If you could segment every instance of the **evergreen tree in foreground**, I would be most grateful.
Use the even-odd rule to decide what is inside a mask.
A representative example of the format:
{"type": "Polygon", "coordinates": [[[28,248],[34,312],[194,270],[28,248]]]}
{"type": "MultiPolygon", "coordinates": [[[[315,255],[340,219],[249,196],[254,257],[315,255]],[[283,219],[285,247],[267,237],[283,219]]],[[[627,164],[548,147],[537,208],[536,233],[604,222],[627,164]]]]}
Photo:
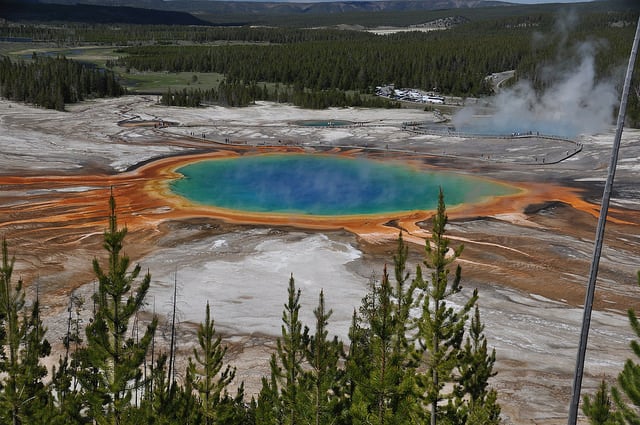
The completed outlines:
{"type": "Polygon", "coordinates": [[[386,266],[379,284],[374,278],[371,283],[371,291],[363,299],[359,315],[355,315],[350,332],[351,342],[347,365],[347,373],[351,382],[351,397],[352,401],[350,413],[354,424],[404,424],[419,423],[420,411],[415,392],[414,374],[417,364],[413,357],[415,348],[408,340],[408,334],[411,330],[410,311],[413,305],[413,285],[407,285],[408,276],[405,271],[407,252],[407,248],[400,234],[397,253],[394,258],[396,284],[392,284],[386,266]]]}
{"type": "MultiPolygon", "coordinates": [[[[426,244],[424,266],[432,272],[430,281],[423,280],[421,268],[417,267],[414,283],[419,292],[418,304],[422,311],[417,322],[417,339],[418,356],[423,372],[416,376],[418,390],[428,413],[427,417],[432,425],[439,423],[465,423],[468,399],[460,389],[461,371],[465,368],[464,361],[473,360],[465,357],[462,347],[467,319],[478,298],[476,291],[459,309],[446,301],[461,291],[461,269],[459,265],[455,268],[455,276],[449,279],[450,267],[461,254],[463,246],[453,249],[449,249],[449,240],[445,235],[447,219],[443,193],[440,189],[437,211],[433,219],[431,238],[426,244]]],[[[470,385],[472,378],[466,375],[464,385],[470,385]]],[[[490,375],[490,371],[488,376],[478,377],[485,382],[490,375]]],[[[473,386],[479,386],[477,381],[473,386]]]]}
{"type": "Polygon", "coordinates": [[[462,351],[462,357],[458,368],[459,372],[459,378],[455,387],[458,400],[464,400],[468,402],[460,410],[459,414],[465,419],[466,423],[482,425],[498,424],[501,409],[497,402],[497,393],[495,389],[488,389],[488,380],[497,373],[492,370],[496,359],[494,348],[489,355],[487,341],[483,333],[484,327],[480,319],[479,307],[476,305],[469,329],[469,333],[462,351]]]}
{"type": "Polygon", "coordinates": [[[323,291],[320,291],[318,306],[314,311],[316,321],[315,334],[307,337],[305,344],[305,357],[310,369],[303,374],[303,385],[306,395],[303,399],[303,403],[307,405],[304,409],[306,415],[305,422],[314,425],[327,425],[334,424],[342,406],[341,401],[343,373],[339,368],[339,361],[343,355],[342,343],[335,337],[329,341],[327,327],[328,321],[332,314],[332,310],[326,310],[323,291]]]}
{"type": "Polygon", "coordinates": [[[406,271],[407,248],[400,234],[397,253],[394,257],[395,284],[393,285],[385,267],[380,283],[373,280],[370,292],[363,300],[359,315],[355,313],[350,331],[350,349],[346,365],[347,382],[351,403],[347,423],[360,424],[420,424],[424,423],[490,425],[498,424],[500,411],[495,390],[488,389],[488,381],[494,374],[495,353],[488,350],[477,302],[477,290],[459,308],[449,301],[451,297],[461,292],[461,269],[457,266],[453,279],[449,275],[449,269],[461,253],[462,248],[450,249],[445,233],[447,219],[443,193],[440,192],[437,211],[434,217],[431,240],[426,244],[424,266],[431,271],[431,280],[423,279],[421,266],[416,268],[415,277],[409,283],[409,275],[406,271]],[[475,306],[475,313],[469,322],[469,314],[475,306]]]}
{"type": "Polygon", "coordinates": [[[53,367],[51,381],[48,388],[55,395],[55,403],[50,407],[51,417],[48,424],[55,425],[63,425],[78,424],[82,421],[80,412],[82,407],[77,377],[77,371],[78,365],[77,360],[73,356],[79,349],[83,340],[81,336],[81,314],[84,302],[82,298],[73,293],[71,293],[68,307],[67,332],[63,339],[65,350],[64,356],[59,356],[58,365],[53,367]]]}
{"type": "Polygon", "coordinates": [[[613,409],[613,404],[609,394],[608,387],[606,381],[603,379],[593,399],[588,396],[583,397],[583,404],[582,408],[583,412],[589,419],[589,423],[592,425],[613,425],[625,423],[619,419],[621,418],[616,418],[616,414],[613,409]]]}
{"type": "Polygon", "coordinates": [[[141,268],[138,264],[129,272],[130,261],[128,256],[121,254],[123,241],[127,232],[126,228],[119,229],[117,223],[115,200],[112,194],[109,200],[110,209],[109,227],[104,234],[104,247],[108,253],[107,270],[103,269],[98,260],[94,259],[93,266],[98,282],[98,290],[94,296],[95,312],[91,322],[86,328],[86,346],[77,352],[76,356],[80,366],[78,376],[87,410],[87,418],[99,424],[114,424],[119,425],[125,422],[128,413],[132,408],[132,391],[144,385],[142,377],[142,367],[156,328],[157,322],[155,316],[139,340],[127,335],[135,315],[143,306],[145,296],[149,288],[151,277],[149,272],[136,284],[141,268]]]}
{"type": "MultiPolygon", "coordinates": [[[[229,366],[224,367],[224,359],[227,349],[221,346],[221,337],[216,335],[214,321],[211,317],[209,304],[207,301],[205,321],[199,325],[197,335],[199,349],[193,348],[194,359],[189,359],[188,372],[188,379],[198,393],[203,415],[202,424],[209,425],[225,422],[221,420],[223,407],[233,407],[233,401],[226,391],[227,387],[235,377],[236,369],[229,366]]],[[[236,399],[242,400],[243,394],[241,388],[236,399]]]]}
{"type": "Polygon", "coordinates": [[[287,302],[284,306],[282,321],[282,335],[277,342],[277,352],[272,355],[270,363],[271,371],[271,376],[269,380],[263,378],[263,387],[258,402],[257,422],[261,424],[272,424],[295,425],[301,422],[304,412],[302,399],[304,395],[301,390],[302,367],[305,359],[305,348],[304,343],[308,336],[308,329],[304,329],[299,317],[301,291],[295,288],[295,282],[292,275],[289,281],[287,302]]]}
{"type": "Polygon", "coordinates": [[[43,383],[43,379],[47,374],[47,368],[40,364],[40,359],[50,354],[51,348],[45,337],[45,331],[39,313],[39,302],[37,298],[30,309],[26,306],[22,280],[18,280],[15,286],[11,282],[15,258],[9,259],[7,241],[2,239],[2,261],[0,265],[0,350],[0,400],[0,423],[16,425],[48,422],[46,406],[50,403],[50,396],[43,383]]]}
{"type": "MultiPolygon", "coordinates": [[[[583,397],[583,404],[582,409],[592,425],[635,425],[640,424],[640,364],[631,359],[627,359],[622,371],[618,374],[617,385],[611,386],[611,395],[608,391],[606,381],[602,381],[597,392],[592,398],[588,395],[583,397]]],[[[636,335],[640,339],[640,321],[634,309],[628,309],[629,324],[636,335]]],[[[640,358],[640,344],[639,340],[632,340],[630,346],[636,357],[640,358]]],[[[640,285],[640,270],[637,276],[638,285],[640,285]]]]}
{"type": "MultiPolygon", "coordinates": [[[[632,359],[628,359],[618,377],[618,385],[611,388],[612,395],[617,409],[617,417],[623,420],[619,423],[634,425],[640,423],[640,364],[636,363],[632,359]]],[[[628,316],[630,325],[636,336],[640,338],[640,321],[636,313],[633,309],[628,309],[628,316]]],[[[630,346],[636,357],[640,358],[640,343],[637,339],[630,342],[630,346]]],[[[638,272],[638,283],[640,286],[640,272],[638,272]]]]}

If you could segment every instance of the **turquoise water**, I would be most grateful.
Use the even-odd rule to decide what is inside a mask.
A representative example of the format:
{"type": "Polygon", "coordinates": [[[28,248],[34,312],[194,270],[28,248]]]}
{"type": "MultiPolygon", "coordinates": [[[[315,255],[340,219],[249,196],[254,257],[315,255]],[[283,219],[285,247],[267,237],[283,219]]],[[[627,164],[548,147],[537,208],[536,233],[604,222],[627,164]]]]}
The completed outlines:
{"type": "Polygon", "coordinates": [[[439,187],[443,189],[447,206],[480,202],[490,197],[516,193],[515,188],[453,173],[420,171],[402,164],[319,155],[271,155],[209,160],[190,164],[176,170],[185,177],[171,182],[171,191],[197,203],[234,210],[254,212],[335,216],[389,213],[419,210],[434,210],[437,206],[439,187]]]}

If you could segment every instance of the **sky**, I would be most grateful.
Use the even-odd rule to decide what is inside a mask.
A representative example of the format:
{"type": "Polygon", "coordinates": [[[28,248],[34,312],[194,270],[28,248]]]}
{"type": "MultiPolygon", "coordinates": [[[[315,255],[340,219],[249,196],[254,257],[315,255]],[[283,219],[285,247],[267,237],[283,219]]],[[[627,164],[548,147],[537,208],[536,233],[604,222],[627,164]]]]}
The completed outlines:
{"type": "MultiPolygon", "coordinates": [[[[557,3],[572,3],[585,2],[596,1],[594,0],[500,0],[508,3],[531,4],[557,3]]],[[[319,2],[338,1],[336,0],[273,0],[273,1],[288,2],[319,2]]],[[[271,1],[271,0],[244,0],[247,1],[271,1]]],[[[357,1],[366,1],[364,0],[354,0],[357,1]]]]}
{"type": "Polygon", "coordinates": [[[574,3],[578,2],[593,1],[591,0],[506,0],[509,2],[513,3],[532,4],[553,3],[574,3]]]}

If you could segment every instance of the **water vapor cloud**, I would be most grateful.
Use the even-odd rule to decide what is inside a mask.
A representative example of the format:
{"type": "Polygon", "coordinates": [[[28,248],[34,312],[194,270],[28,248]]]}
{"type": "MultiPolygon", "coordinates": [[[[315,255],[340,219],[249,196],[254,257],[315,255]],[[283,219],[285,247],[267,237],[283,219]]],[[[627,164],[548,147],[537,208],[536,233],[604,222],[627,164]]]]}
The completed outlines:
{"type": "MultiPolygon", "coordinates": [[[[567,17],[556,24],[556,33],[553,38],[558,44],[558,56],[552,64],[541,68],[538,76],[544,82],[542,90],[536,90],[531,81],[521,80],[511,87],[501,90],[489,101],[494,111],[490,116],[479,117],[480,113],[477,107],[465,107],[453,117],[453,124],[459,131],[488,134],[536,133],[569,137],[574,137],[580,134],[593,134],[601,132],[611,125],[614,110],[618,103],[618,93],[613,79],[599,79],[596,73],[596,53],[605,46],[602,42],[590,41],[582,42],[571,47],[565,46],[568,33],[575,23],[575,17],[569,13],[567,17]]],[[[539,36],[535,42],[544,42],[544,36],[539,36]]]]}

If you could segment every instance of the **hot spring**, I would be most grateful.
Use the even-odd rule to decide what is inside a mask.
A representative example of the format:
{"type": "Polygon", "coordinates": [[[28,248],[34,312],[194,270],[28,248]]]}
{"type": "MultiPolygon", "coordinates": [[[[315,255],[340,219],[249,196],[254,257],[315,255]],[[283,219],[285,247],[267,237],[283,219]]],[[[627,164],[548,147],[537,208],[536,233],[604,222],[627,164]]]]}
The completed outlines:
{"type": "Polygon", "coordinates": [[[496,196],[512,195],[519,190],[507,185],[459,174],[444,172],[427,172],[402,164],[324,155],[284,154],[273,154],[208,160],[192,163],[176,170],[184,177],[171,182],[171,191],[196,203],[225,209],[255,213],[269,213],[299,215],[338,216],[379,214],[436,209],[439,189],[443,189],[447,206],[451,207],[465,203],[478,203],[496,196]]]}

